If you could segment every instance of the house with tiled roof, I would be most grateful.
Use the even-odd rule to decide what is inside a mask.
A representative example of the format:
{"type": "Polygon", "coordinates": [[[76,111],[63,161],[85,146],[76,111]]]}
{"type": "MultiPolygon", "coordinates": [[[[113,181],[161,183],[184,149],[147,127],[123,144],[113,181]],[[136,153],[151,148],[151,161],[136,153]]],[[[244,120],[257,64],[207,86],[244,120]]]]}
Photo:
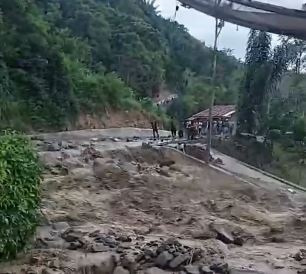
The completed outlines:
{"type": "MultiPolygon", "coordinates": [[[[213,105],[212,114],[213,120],[226,120],[226,119],[230,120],[234,120],[236,115],[236,106],[234,105],[215,105],[214,107],[213,105]]],[[[207,109],[195,114],[188,119],[192,121],[192,120],[201,121],[203,122],[208,120],[209,118],[209,109],[207,109]]]]}
{"type": "MultiPolygon", "coordinates": [[[[214,122],[216,123],[227,122],[232,126],[233,130],[232,129],[232,134],[235,134],[237,126],[237,122],[236,107],[235,105],[214,105],[212,111],[212,117],[214,122]]],[[[209,119],[209,109],[205,109],[205,110],[195,114],[186,120],[195,123],[201,122],[205,125],[207,126],[207,123],[209,119]]]]}

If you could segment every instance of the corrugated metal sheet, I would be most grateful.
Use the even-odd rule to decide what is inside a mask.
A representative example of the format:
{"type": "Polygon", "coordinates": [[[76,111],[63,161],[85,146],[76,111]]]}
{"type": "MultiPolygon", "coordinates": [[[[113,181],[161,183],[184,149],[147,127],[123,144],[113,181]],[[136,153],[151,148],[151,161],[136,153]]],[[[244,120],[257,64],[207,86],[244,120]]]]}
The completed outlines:
{"type": "Polygon", "coordinates": [[[240,8],[236,4],[232,6],[224,4],[215,7],[215,0],[178,0],[185,6],[190,7],[204,13],[244,27],[266,31],[273,33],[291,36],[301,39],[306,40],[306,12],[301,10],[290,9],[274,5],[269,5],[262,2],[256,1],[242,0],[242,2],[249,1],[250,6],[252,2],[256,2],[266,7],[266,9],[264,10],[255,9],[248,6],[242,6],[245,8],[240,8]],[[271,10],[274,10],[278,12],[268,12],[271,10]]]}
{"type": "MultiPolygon", "coordinates": [[[[235,113],[236,107],[235,105],[215,105],[212,110],[212,116],[215,118],[225,118],[235,113]]],[[[198,119],[202,118],[203,119],[207,119],[209,116],[209,109],[204,110],[192,116],[191,119],[198,119]]]]}

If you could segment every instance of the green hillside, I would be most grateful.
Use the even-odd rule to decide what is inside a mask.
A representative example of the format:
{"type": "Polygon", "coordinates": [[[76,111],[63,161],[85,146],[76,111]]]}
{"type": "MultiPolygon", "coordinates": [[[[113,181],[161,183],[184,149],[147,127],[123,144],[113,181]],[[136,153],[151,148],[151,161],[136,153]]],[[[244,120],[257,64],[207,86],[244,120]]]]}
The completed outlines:
{"type": "MultiPolygon", "coordinates": [[[[155,3],[142,0],[1,0],[0,5],[0,110],[1,128],[11,127],[24,130],[59,130],[75,123],[80,114],[88,114],[103,115],[107,109],[131,109],[156,111],[143,98],[149,98],[159,93],[161,86],[165,86],[173,92],[178,92],[181,96],[179,102],[182,117],[192,113],[206,106],[209,100],[212,51],[190,35],[183,26],[165,19],[158,14],[155,3]]],[[[239,62],[225,51],[219,51],[218,79],[219,87],[217,102],[232,103],[236,100],[237,81],[239,62]]]]}

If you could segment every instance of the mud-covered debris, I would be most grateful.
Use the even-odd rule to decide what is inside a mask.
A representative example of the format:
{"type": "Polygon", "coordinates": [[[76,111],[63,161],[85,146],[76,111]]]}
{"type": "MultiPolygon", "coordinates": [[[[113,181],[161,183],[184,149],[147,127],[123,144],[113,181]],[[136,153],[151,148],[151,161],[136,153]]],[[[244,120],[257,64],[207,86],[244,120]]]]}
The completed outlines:
{"type": "Polygon", "coordinates": [[[221,241],[226,244],[230,244],[234,243],[234,238],[231,232],[226,229],[225,227],[221,226],[216,226],[214,227],[216,234],[217,232],[217,239],[221,241]]]}
{"type": "Polygon", "coordinates": [[[243,237],[237,236],[238,237],[234,237],[234,242],[233,243],[238,246],[243,246],[244,245],[244,241],[243,237]]]}
{"type": "Polygon", "coordinates": [[[106,246],[102,243],[94,243],[90,244],[87,248],[87,250],[90,252],[96,253],[101,252],[105,252],[110,250],[110,248],[106,246]]]}
{"type": "Polygon", "coordinates": [[[117,266],[115,269],[113,274],[129,274],[130,272],[122,267],[123,266],[117,266]]]}
{"type": "Polygon", "coordinates": [[[124,235],[118,235],[120,236],[116,237],[116,240],[122,242],[132,242],[132,238],[130,236],[124,235]]]}
{"type": "Polygon", "coordinates": [[[169,263],[169,267],[172,269],[176,269],[183,264],[184,264],[188,261],[190,260],[190,255],[188,254],[181,254],[176,257],[169,263]]]}
{"type": "Polygon", "coordinates": [[[202,228],[196,229],[192,231],[191,230],[191,234],[194,239],[205,240],[212,239],[217,237],[217,233],[213,231],[211,231],[208,227],[204,227],[202,228]]]}
{"type": "Polygon", "coordinates": [[[73,229],[75,228],[70,228],[61,234],[61,237],[68,242],[77,242],[75,241],[83,242],[83,236],[87,233],[85,233],[81,231],[73,229]]]}
{"type": "Polygon", "coordinates": [[[203,274],[214,274],[214,272],[207,266],[201,266],[200,269],[200,273],[203,274]]]}
{"type": "Polygon", "coordinates": [[[135,258],[132,254],[128,254],[124,256],[123,257],[121,260],[121,264],[124,268],[129,270],[132,273],[134,273],[137,267],[137,264],[135,258]]]}
{"type": "Polygon", "coordinates": [[[101,233],[95,237],[94,240],[97,243],[102,243],[106,246],[111,247],[109,248],[114,248],[118,246],[119,244],[117,240],[116,240],[114,235],[109,235],[101,233]]]}
{"type": "Polygon", "coordinates": [[[167,177],[171,177],[171,176],[169,172],[169,167],[165,166],[161,167],[163,168],[156,168],[156,172],[163,176],[167,177]]]}
{"type": "Polygon", "coordinates": [[[67,249],[72,250],[77,250],[82,248],[83,247],[83,243],[82,243],[79,241],[75,241],[73,242],[69,242],[69,244],[67,248],[67,249]]]}
{"type": "Polygon", "coordinates": [[[155,262],[156,266],[158,266],[162,268],[166,268],[171,260],[175,257],[167,251],[163,251],[165,252],[160,253],[156,259],[155,262]]]}
{"type": "Polygon", "coordinates": [[[150,268],[144,271],[144,274],[169,274],[169,272],[167,272],[161,269],[156,267],[151,267],[153,268],[150,268]]]}
{"type": "Polygon", "coordinates": [[[280,236],[274,236],[272,237],[271,237],[270,241],[273,243],[285,243],[286,241],[286,239],[284,237],[280,236]]]}
{"type": "MultiPolygon", "coordinates": [[[[42,268],[41,274],[63,274],[64,272],[60,270],[56,269],[57,270],[49,268],[44,268],[43,270],[42,268]]],[[[29,273],[28,271],[27,273],[29,273]]]]}
{"type": "Polygon", "coordinates": [[[62,233],[63,232],[67,230],[70,226],[67,222],[57,222],[52,224],[53,229],[62,233]]]}
{"type": "Polygon", "coordinates": [[[89,254],[86,256],[78,260],[79,266],[79,267],[76,273],[105,274],[113,273],[115,269],[117,264],[116,257],[113,253],[109,253],[105,252],[106,253],[89,254]]]}
{"type": "Polygon", "coordinates": [[[87,163],[90,160],[94,160],[98,158],[103,158],[103,157],[102,153],[94,148],[95,147],[90,146],[88,147],[82,151],[81,155],[87,163]]]}
{"type": "Polygon", "coordinates": [[[161,163],[159,165],[161,168],[165,166],[169,167],[175,164],[175,161],[171,160],[164,160],[159,162],[161,163]]]}
{"type": "Polygon", "coordinates": [[[228,264],[224,262],[215,262],[217,263],[213,263],[210,267],[210,269],[214,271],[219,274],[230,274],[230,272],[228,264]]]}
{"type": "Polygon", "coordinates": [[[217,158],[213,160],[213,163],[217,165],[223,165],[223,162],[221,158],[217,158]]]}
{"type": "Polygon", "coordinates": [[[270,274],[265,272],[255,270],[245,269],[231,269],[230,272],[230,274],[270,274]]]}
{"type": "Polygon", "coordinates": [[[306,257],[306,250],[304,249],[300,249],[298,252],[293,255],[293,258],[297,261],[301,261],[305,259],[306,257]]]}
{"type": "Polygon", "coordinates": [[[93,165],[94,174],[96,177],[102,179],[107,177],[114,176],[118,175],[122,173],[122,169],[114,163],[109,162],[105,159],[100,158],[96,158],[93,165]]]}
{"type": "Polygon", "coordinates": [[[53,152],[56,151],[60,151],[61,148],[57,142],[55,142],[47,144],[47,151],[53,152]]]}
{"type": "Polygon", "coordinates": [[[200,267],[197,265],[188,265],[184,267],[185,272],[189,274],[200,274],[200,267]]]}
{"type": "Polygon", "coordinates": [[[48,263],[48,266],[53,269],[59,269],[60,267],[60,262],[59,258],[54,258],[53,260],[48,263]]]}

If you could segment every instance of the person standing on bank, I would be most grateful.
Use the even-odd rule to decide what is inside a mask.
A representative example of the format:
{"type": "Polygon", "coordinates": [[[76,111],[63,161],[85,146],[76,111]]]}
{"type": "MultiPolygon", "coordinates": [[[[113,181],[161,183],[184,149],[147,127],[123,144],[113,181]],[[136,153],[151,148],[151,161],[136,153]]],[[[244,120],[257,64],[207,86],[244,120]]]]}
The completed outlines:
{"type": "Polygon", "coordinates": [[[177,129],[176,128],[174,117],[171,117],[170,127],[171,131],[172,138],[175,138],[176,136],[177,129]]]}
{"type": "Polygon", "coordinates": [[[159,139],[158,126],[158,124],[156,120],[155,120],[151,122],[151,126],[153,131],[153,138],[154,140],[159,139]]]}

